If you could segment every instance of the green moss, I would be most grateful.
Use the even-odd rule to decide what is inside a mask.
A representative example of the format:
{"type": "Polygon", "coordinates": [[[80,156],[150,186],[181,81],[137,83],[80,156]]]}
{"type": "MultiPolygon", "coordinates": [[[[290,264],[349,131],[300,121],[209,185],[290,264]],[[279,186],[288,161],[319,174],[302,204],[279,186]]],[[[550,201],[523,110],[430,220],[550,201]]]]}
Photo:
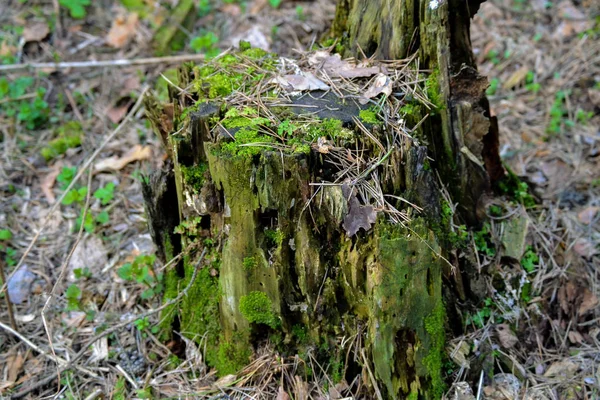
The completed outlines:
{"type": "Polygon", "coordinates": [[[250,42],[242,40],[240,40],[239,45],[240,52],[241,51],[245,51],[251,49],[251,45],[250,42]]]}
{"type": "Polygon", "coordinates": [[[251,323],[264,324],[269,326],[274,329],[279,325],[279,320],[272,310],[272,302],[266,294],[258,291],[254,291],[240,298],[239,308],[242,315],[251,323]]]}
{"type": "Polygon", "coordinates": [[[354,132],[348,129],[343,127],[341,120],[333,119],[325,119],[315,124],[308,125],[305,129],[307,138],[312,141],[316,141],[320,137],[325,137],[331,140],[336,141],[336,140],[350,142],[354,137],[354,132]]]}
{"type": "Polygon", "coordinates": [[[442,376],[442,372],[445,341],[445,321],[446,313],[441,298],[437,303],[431,314],[425,318],[425,328],[431,341],[427,355],[423,358],[423,364],[431,381],[432,391],[434,398],[441,398],[445,390],[445,385],[442,376]]]}
{"type": "Polygon", "coordinates": [[[220,58],[216,61],[220,66],[227,67],[239,63],[239,60],[235,55],[231,54],[226,54],[220,58]]]}
{"type": "Polygon", "coordinates": [[[420,114],[420,106],[416,104],[411,103],[407,103],[400,108],[400,113],[405,116],[413,116],[419,114],[420,114]]]}
{"type": "Polygon", "coordinates": [[[427,79],[425,83],[425,90],[427,94],[429,100],[434,106],[438,110],[442,110],[445,108],[445,104],[443,95],[441,91],[439,80],[440,76],[440,71],[436,67],[432,72],[427,79]]]}
{"type": "Polygon", "coordinates": [[[243,260],[243,265],[244,269],[248,271],[252,270],[257,267],[257,262],[255,257],[245,257],[243,260]]]}
{"type": "Polygon", "coordinates": [[[374,125],[383,123],[379,120],[376,109],[370,108],[368,109],[359,111],[359,116],[362,121],[374,125]]]}
{"type": "Polygon", "coordinates": [[[260,117],[257,110],[249,107],[245,107],[241,110],[234,108],[229,109],[225,114],[225,116],[221,122],[225,128],[229,129],[249,127],[258,127],[262,125],[270,126],[270,121],[268,118],[260,117]]]}
{"type": "Polygon", "coordinates": [[[305,326],[296,324],[292,328],[292,334],[296,341],[299,345],[304,345],[308,343],[309,341],[309,336],[307,330],[305,326]]]}
{"type": "Polygon", "coordinates": [[[245,76],[234,71],[230,68],[220,68],[212,64],[201,67],[195,67],[194,70],[196,78],[194,82],[194,87],[196,91],[211,99],[227,96],[242,85],[245,76]]]}
{"type": "Polygon", "coordinates": [[[242,55],[249,58],[256,60],[257,60],[261,59],[270,54],[268,52],[260,48],[250,48],[241,52],[242,55]]]}
{"type": "Polygon", "coordinates": [[[263,151],[265,146],[270,147],[269,145],[275,141],[273,137],[260,134],[257,129],[243,128],[236,132],[235,137],[235,141],[222,144],[220,149],[222,153],[228,154],[232,156],[247,157],[251,157],[259,154],[263,151]]]}
{"type": "Polygon", "coordinates": [[[243,343],[247,342],[247,338],[238,337],[242,334],[236,334],[231,342],[223,341],[219,344],[217,357],[217,361],[215,366],[218,371],[219,376],[234,374],[239,371],[248,364],[252,353],[250,348],[246,347],[243,343]]]}
{"type": "Polygon", "coordinates": [[[270,229],[266,229],[265,232],[265,237],[267,240],[267,245],[270,247],[278,247],[282,245],[284,237],[284,233],[278,229],[276,230],[270,229]]]}
{"type": "Polygon", "coordinates": [[[203,185],[205,177],[205,174],[208,169],[208,165],[206,163],[202,163],[198,165],[190,166],[180,165],[181,173],[182,171],[183,178],[187,185],[199,192],[203,185]]]}
{"type": "Polygon", "coordinates": [[[45,160],[49,161],[65,153],[70,148],[74,148],[80,146],[83,135],[83,131],[80,123],[75,121],[71,121],[60,127],[57,131],[57,137],[49,142],[47,146],[41,149],[40,153],[45,160]]]}

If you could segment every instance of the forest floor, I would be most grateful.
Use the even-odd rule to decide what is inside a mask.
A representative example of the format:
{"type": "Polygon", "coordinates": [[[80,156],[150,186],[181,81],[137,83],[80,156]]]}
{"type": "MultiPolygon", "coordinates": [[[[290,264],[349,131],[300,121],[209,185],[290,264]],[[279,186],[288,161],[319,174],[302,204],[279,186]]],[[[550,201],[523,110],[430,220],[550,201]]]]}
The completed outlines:
{"type": "MultiPolygon", "coordinates": [[[[287,399],[277,380],[265,381],[263,388],[244,388],[243,381],[217,381],[213,371],[204,370],[200,352],[190,343],[185,361],[171,356],[170,344],[156,340],[160,285],[152,271],[154,247],[145,221],[141,177],[161,166],[166,156],[145,118],[140,96],[150,88],[166,100],[167,81],[182,58],[151,59],[160,50],[198,61],[203,54],[214,55],[243,39],[286,57],[308,50],[328,29],[335,12],[335,1],[254,0],[248,2],[199,0],[190,25],[173,17],[186,1],[105,0],[1,1],[0,12],[0,261],[4,266],[14,316],[10,316],[3,296],[0,311],[0,392],[31,398],[46,396],[73,399],[150,397],[150,387],[158,397],[174,396],[192,388],[239,396],[273,393],[272,398],[287,399]],[[187,25],[181,38],[173,38],[161,26],[187,25]],[[80,61],[60,69],[42,63],[80,61]],[[22,69],[1,69],[9,64],[32,64],[22,69]],[[129,60],[123,65],[109,60],[129,60]],[[97,334],[101,339],[86,345],[97,334]]],[[[478,246],[480,266],[493,270],[501,282],[489,280],[488,298],[465,314],[465,334],[449,342],[447,373],[453,398],[469,399],[468,389],[489,399],[590,399],[600,397],[600,171],[600,11],[595,1],[493,0],[484,4],[472,24],[473,47],[483,75],[489,76],[491,112],[499,118],[502,159],[524,183],[522,196],[532,193],[536,203],[515,206],[498,199],[498,214],[487,223],[491,245],[498,245],[504,216],[521,215],[529,230],[520,264],[507,264],[491,250],[478,246]],[[469,371],[487,371],[481,381],[469,371]]],[[[321,390],[332,399],[345,397],[343,385],[321,390]]],[[[289,393],[296,399],[309,394],[301,380],[289,393]]],[[[268,354],[257,359],[267,365],[268,354]]]]}

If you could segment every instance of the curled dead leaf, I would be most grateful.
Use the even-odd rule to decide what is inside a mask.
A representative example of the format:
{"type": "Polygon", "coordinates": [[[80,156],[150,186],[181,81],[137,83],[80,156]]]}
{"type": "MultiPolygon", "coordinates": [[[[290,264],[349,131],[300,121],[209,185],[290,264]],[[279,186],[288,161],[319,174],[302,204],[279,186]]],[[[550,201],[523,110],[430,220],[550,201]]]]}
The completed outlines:
{"type": "Polygon", "coordinates": [[[23,39],[27,42],[36,42],[41,41],[47,37],[50,32],[49,26],[48,26],[47,22],[43,21],[34,21],[27,24],[23,31],[23,39]]]}
{"type": "Polygon", "coordinates": [[[62,168],[62,162],[57,162],[52,168],[51,172],[44,176],[41,181],[40,185],[42,192],[48,201],[49,204],[53,204],[55,201],[55,196],[52,190],[56,181],[56,179],[60,172],[62,168]]]}
{"type": "Polygon", "coordinates": [[[132,13],[126,16],[118,16],[113,22],[110,30],[106,37],[106,43],[111,46],[116,48],[120,48],[126,45],[136,32],[138,21],[138,17],[137,13],[132,13]]]}
{"type": "Polygon", "coordinates": [[[518,342],[518,338],[516,336],[512,331],[508,324],[499,324],[496,329],[499,341],[502,346],[507,349],[511,348],[518,342]]]}
{"type": "Polygon", "coordinates": [[[107,171],[116,171],[120,170],[130,163],[136,161],[144,160],[150,158],[152,154],[152,149],[148,146],[135,145],[133,148],[121,157],[117,157],[115,156],[100,160],[95,164],[94,169],[96,172],[107,171]]]}
{"type": "Polygon", "coordinates": [[[392,91],[392,82],[390,78],[385,74],[379,73],[376,77],[371,85],[363,95],[363,97],[358,101],[362,104],[367,104],[368,100],[378,95],[383,93],[387,97],[391,95],[392,91]]]}
{"type": "Polygon", "coordinates": [[[578,309],[578,314],[581,316],[594,309],[600,304],[598,297],[587,288],[584,288],[582,301],[578,309]]]}
{"type": "Polygon", "coordinates": [[[594,220],[595,217],[600,209],[600,207],[598,207],[590,206],[578,213],[578,218],[580,222],[587,225],[591,224],[594,220]]]}

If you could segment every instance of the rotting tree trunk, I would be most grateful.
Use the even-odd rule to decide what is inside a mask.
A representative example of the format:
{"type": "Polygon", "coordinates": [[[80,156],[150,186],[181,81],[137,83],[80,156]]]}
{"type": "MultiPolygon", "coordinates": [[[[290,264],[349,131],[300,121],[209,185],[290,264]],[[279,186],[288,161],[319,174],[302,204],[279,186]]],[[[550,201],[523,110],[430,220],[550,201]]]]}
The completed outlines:
{"type": "Polygon", "coordinates": [[[378,391],[385,398],[440,398],[443,391],[442,364],[445,341],[446,310],[443,295],[466,298],[464,266],[452,257],[455,242],[449,237],[450,225],[440,193],[438,175],[457,206],[457,217],[471,225],[477,225],[482,200],[502,173],[497,150],[497,134],[484,93],[487,81],[477,74],[470,48],[469,21],[479,2],[445,1],[341,0],[333,30],[348,54],[363,54],[380,59],[401,59],[417,51],[420,66],[431,71],[423,89],[428,95],[432,111],[408,98],[398,100],[414,107],[405,117],[416,126],[413,139],[390,143],[385,123],[365,124],[375,139],[368,138],[356,124],[366,107],[341,100],[330,92],[308,102],[302,97],[290,100],[293,106],[253,104],[255,111],[245,111],[231,95],[231,90],[248,92],[253,98],[274,68],[274,57],[252,48],[220,59],[207,67],[182,66],[178,86],[189,88],[185,94],[171,89],[171,104],[161,105],[147,99],[149,116],[166,147],[170,161],[146,183],[144,190],[152,233],[164,260],[183,254],[182,260],[167,271],[165,299],[173,298],[191,280],[201,249],[209,249],[187,298],[162,316],[165,332],[177,331],[204,343],[206,362],[224,374],[233,373],[249,361],[254,349],[268,341],[282,353],[306,355],[310,350],[340,378],[350,381],[362,373],[362,383],[378,391]],[[339,175],[326,160],[329,149],[342,147],[348,143],[348,155],[356,147],[378,162],[366,163],[358,173],[361,181],[376,183],[405,218],[401,224],[390,222],[389,214],[366,203],[353,187],[360,179],[345,181],[343,185],[314,186],[310,183],[334,182],[339,175]],[[310,131],[314,140],[300,139],[296,142],[274,139],[303,124],[302,114],[316,109],[323,122],[297,131],[310,131]],[[352,135],[347,143],[327,129],[333,116],[352,135]],[[336,339],[350,338],[356,353],[349,358],[336,339]],[[424,210],[419,213],[399,200],[400,196],[424,210]],[[258,135],[268,126],[279,135],[258,135]],[[246,140],[249,135],[257,135],[259,144],[246,140]],[[271,119],[261,120],[265,106],[271,119]],[[242,126],[239,117],[257,126],[242,126]],[[370,370],[376,381],[365,378],[370,370]]]}

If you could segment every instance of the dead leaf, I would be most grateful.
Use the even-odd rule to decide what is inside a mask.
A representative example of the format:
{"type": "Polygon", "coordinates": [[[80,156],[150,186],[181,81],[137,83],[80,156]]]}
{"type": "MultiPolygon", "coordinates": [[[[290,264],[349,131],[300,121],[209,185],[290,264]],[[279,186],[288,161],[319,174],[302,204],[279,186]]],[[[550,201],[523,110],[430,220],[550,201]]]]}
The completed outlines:
{"type": "Polygon", "coordinates": [[[465,341],[461,341],[455,345],[451,350],[449,349],[448,353],[450,357],[455,363],[461,367],[466,368],[470,368],[470,362],[468,356],[472,347],[465,341]]]}
{"type": "Polygon", "coordinates": [[[595,245],[588,240],[584,238],[579,238],[573,246],[573,249],[576,253],[585,258],[590,258],[595,255],[598,254],[598,250],[596,249],[595,245]]]}
{"type": "Polygon", "coordinates": [[[496,329],[498,336],[498,338],[502,346],[507,349],[511,348],[518,342],[518,338],[516,336],[512,331],[508,324],[499,324],[496,329]]]}
{"type": "Polygon", "coordinates": [[[600,303],[599,299],[597,298],[595,294],[591,292],[588,288],[584,288],[582,301],[578,309],[578,315],[581,316],[592,310],[597,307],[600,303]]]}
{"type": "Polygon", "coordinates": [[[25,360],[22,354],[20,352],[16,354],[11,354],[6,357],[6,367],[5,369],[6,373],[7,381],[12,383],[16,382],[19,374],[23,366],[25,360]]]}
{"type": "Polygon", "coordinates": [[[229,43],[234,46],[239,47],[239,44],[242,40],[249,43],[252,48],[260,48],[266,51],[270,51],[271,47],[271,41],[270,37],[263,32],[262,25],[257,24],[246,30],[231,36],[229,40],[229,43]]]}
{"type": "Polygon", "coordinates": [[[356,193],[347,185],[342,185],[342,191],[345,198],[348,199],[349,206],[348,213],[344,218],[342,226],[345,230],[348,236],[351,237],[355,235],[361,228],[368,231],[375,222],[377,218],[377,213],[372,205],[361,205],[359,201],[356,197],[356,193]]]}
{"type": "Polygon", "coordinates": [[[374,80],[370,87],[366,91],[363,95],[363,97],[358,101],[362,104],[366,104],[370,99],[379,95],[383,93],[387,97],[391,95],[392,91],[392,83],[389,77],[381,73],[379,73],[374,80]]]}
{"type": "Polygon", "coordinates": [[[133,148],[121,157],[114,156],[99,161],[95,164],[94,169],[96,172],[107,171],[116,171],[120,170],[130,163],[136,161],[144,160],[150,158],[152,154],[152,150],[150,146],[135,145],[133,148]]]}
{"type": "Polygon", "coordinates": [[[232,374],[221,377],[217,382],[213,383],[215,387],[220,388],[227,387],[233,384],[237,378],[237,376],[232,374]]]}
{"type": "Polygon", "coordinates": [[[76,328],[80,326],[85,322],[86,318],[86,313],[81,311],[69,311],[71,312],[61,314],[61,318],[62,322],[66,326],[70,328],[76,328]]]}
{"type": "Polygon", "coordinates": [[[575,331],[570,331],[568,334],[569,341],[574,344],[581,344],[584,342],[584,338],[583,337],[579,332],[575,331]]]}
{"type": "Polygon", "coordinates": [[[2,41],[1,43],[0,41],[0,56],[12,56],[16,51],[16,47],[12,46],[6,41],[2,41]]]}
{"type": "Polygon", "coordinates": [[[363,77],[369,77],[381,72],[381,67],[368,67],[352,64],[344,60],[341,60],[341,56],[338,54],[331,55],[328,51],[322,50],[314,52],[308,59],[310,65],[321,70],[331,77],[340,77],[349,79],[363,77]]]}
{"type": "Polygon", "coordinates": [[[290,397],[286,392],[283,387],[284,386],[279,386],[278,393],[276,399],[277,400],[289,400],[290,398],[290,397]]]}
{"type": "Polygon", "coordinates": [[[44,21],[33,21],[26,25],[23,31],[23,37],[26,42],[36,42],[41,41],[47,37],[50,32],[48,24],[44,21]]]}
{"type": "Polygon", "coordinates": [[[92,344],[92,355],[90,360],[92,363],[100,361],[107,359],[109,354],[108,345],[108,341],[107,337],[103,337],[92,344]]]}
{"type": "Polygon", "coordinates": [[[102,269],[108,261],[107,251],[102,240],[96,236],[90,236],[80,241],[75,249],[69,262],[69,280],[74,281],[75,279],[74,270],[88,268],[94,275],[102,269]]]}
{"type": "Polygon", "coordinates": [[[194,341],[189,339],[182,335],[177,334],[185,343],[186,347],[185,348],[186,359],[193,367],[198,368],[204,369],[205,365],[203,359],[202,354],[198,347],[194,341]]]}
{"type": "Polygon", "coordinates": [[[42,192],[48,201],[49,204],[52,204],[56,201],[55,196],[52,190],[54,186],[56,179],[60,172],[63,166],[62,162],[58,162],[53,165],[51,172],[42,178],[40,185],[42,192]]]}
{"type": "Polygon", "coordinates": [[[558,377],[571,378],[576,373],[579,368],[579,365],[571,361],[567,360],[559,361],[554,363],[548,368],[544,374],[544,377],[558,377]]]}
{"type": "Polygon", "coordinates": [[[127,105],[110,107],[105,113],[107,117],[108,117],[110,121],[116,124],[120,122],[125,116],[127,113],[129,106],[129,104],[125,104],[127,105]]]}
{"type": "Polygon", "coordinates": [[[591,224],[600,209],[600,207],[596,207],[590,206],[580,212],[578,215],[579,220],[584,224],[588,225],[591,224]]]}
{"type": "Polygon", "coordinates": [[[526,77],[528,72],[529,72],[529,68],[526,66],[522,66],[509,77],[503,85],[503,89],[507,89],[508,90],[520,85],[526,77]]]}
{"type": "Polygon", "coordinates": [[[275,78],[276,82],[284,89],[290,91],[301,91],[324,90],[329,90],[329,86],[320,80],[316,78],[311,72],[306,72],[301,74],[287,75],[282,76],[275,78]]]}
{"type": "Polygon", "coordinates": [[[118,16],[113,22],[110,30],[106,37],[106,43],[111,46],[117,48],[121,48],[125,46],[133,36],[135,34],[138,22],[138,17],[137,13],[132,13],[126,16],[118,16]]]}

